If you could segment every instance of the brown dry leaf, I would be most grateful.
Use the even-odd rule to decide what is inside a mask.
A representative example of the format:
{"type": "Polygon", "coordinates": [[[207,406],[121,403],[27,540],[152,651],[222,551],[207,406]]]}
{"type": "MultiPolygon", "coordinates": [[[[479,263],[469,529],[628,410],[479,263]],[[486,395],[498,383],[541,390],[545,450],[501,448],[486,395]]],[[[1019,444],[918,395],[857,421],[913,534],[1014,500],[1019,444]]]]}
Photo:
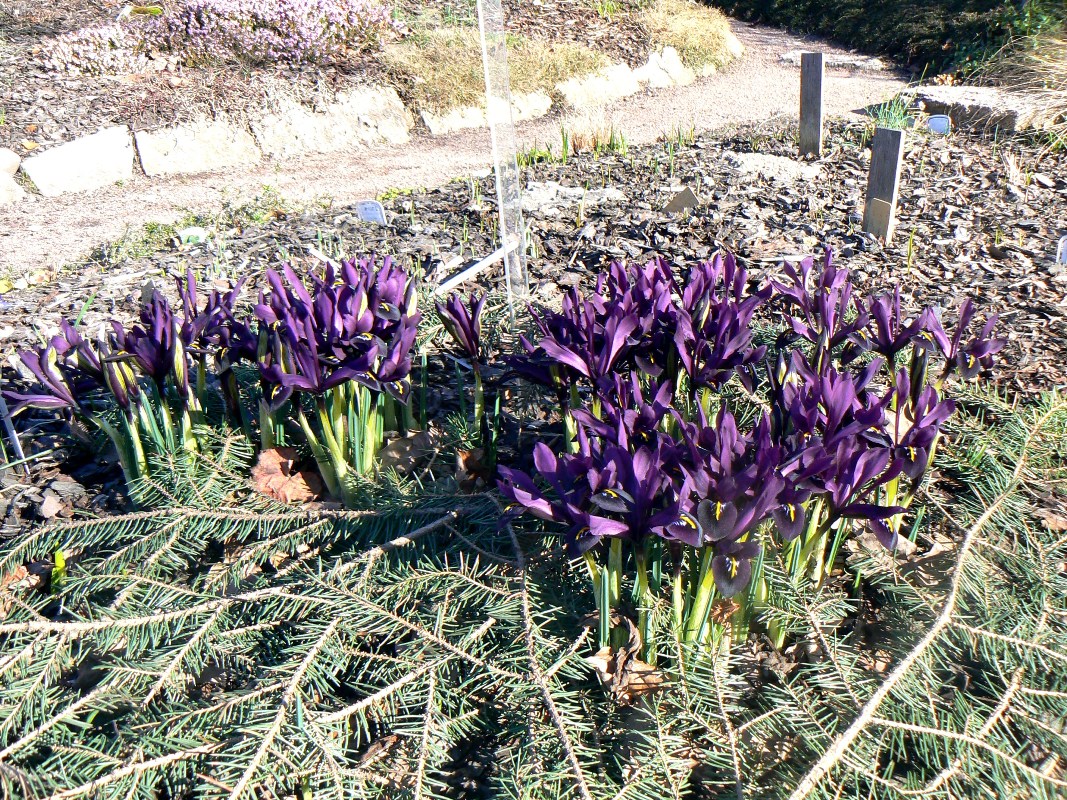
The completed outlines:
{"type": "Polygon", "coordinates": [[[45,519],[51,519],[57,516],[63,510],[64,504],[56,495],[50,494],[43,499],[38,508],[38,512],[41,517],[45,519]]]}
{"type": "Polygon", "coordinates": [[[714,602],[710,613],[711,619],[718,624],[725,625],[740,607],[739,603],[729,598],[723,598],[714,602]]]}
{"type": "Polygon", "coordinates": [[[1043,521],[1050,531],[1055,532],[1062,532],[1067,531],[1067,517],[1048,510],[1041,510],[1036,513],[1043,521]]]}
{"type": "Polygon", "coordinates": [[[285,503],[304,503],[315,499],[323,493],[323,484],[319,475],[310,471],[294,471],[298,453],[292,448],[280,447],[262,451],[252,472],[251,481],[254,489],[265,495],[285,503]]]}
{"type": "Polygon", "coordinates": [[[485,462],[485,452],[483,448],[477,448],[469,451],[461,450],[456,450],[456,469],[455,478],[461,490],[466,491],[474,491],[484,487],[492,480],[492,470],[485,462]]]}
{"type": "Polygon", "coordinates": [[[19,588],[33,589],[40,585],[40,580],[33,581],[28,569],[25,565],[21,565],[10,573],[0,578],[0,619],[5,619],[10,611],[13,604],[14,589],[19,588]],[[25,582],[24,586],[17,586],[25,582]]]}
{"type": "Polygon", "coordinates": [[[32,151],[40,147],[40,145],[32,140],[24,139],[20,143],[23,148],[28,151],[32,151]]]}
{"type": "Polygon", "coordinates": [[[393,439],[378,452],[379,463],[383,470],[392,469],[403,475],[408,475],[421,468],[436,452],[440,436],[437,430],[431,427],[429,430],[412,432],[406,436],[393,439]]]}
{"type": "Polygon", "coordinates": [[[628,704],[640,697],[655,691],[664,685],[665,679],[662,673],[655,667],[637,658],[635,654],[641,650],[641,637],[636,625],[630,619],[612,612],[612,626],[626,625],[629,633],[627,643],[617,650],[608,645],[585,659],[594,669],[603,684],[610,687],[612,693],[622,704],[628,704]]]}

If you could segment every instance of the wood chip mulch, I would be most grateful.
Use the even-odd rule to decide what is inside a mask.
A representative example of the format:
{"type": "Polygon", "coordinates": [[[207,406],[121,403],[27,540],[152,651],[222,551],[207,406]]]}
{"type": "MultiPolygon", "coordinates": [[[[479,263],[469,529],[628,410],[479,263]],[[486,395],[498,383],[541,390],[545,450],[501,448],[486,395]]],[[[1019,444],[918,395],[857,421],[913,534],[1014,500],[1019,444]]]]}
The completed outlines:
{"type": "MultiPolygon", "coordinates": [[[[1067,384],[1067,265],[1055,264],[1056,241],[1067,232],[1067,154],[1045,152],[1033,141],[961,132],[945,137],[914,133],[908,139],[896,237],[888,247],[859,230],[869,153],[864,144],[871,126],[861,122],[834,124],[818,179],[792,183],[735,175],[731,153],[756,152],[787,157],[795,153],[794,130],[784,123],[697,138],[692,144],[663,143],[630,149],[627,154],[577,155],[565,164],[537,163],[523,171],[530,192],[553,183],[578,189],[569,203],[548,204],[525,213],[537,251],[529,266],[535,302],[555,303],[567,286],[590,282],[613,259],[646,260],[659,254],[680,266],[724,248],[734,251],[756,281],[777,273],[782,256],[818,253],[828,245],[864,291],[881,293],[899,285],[905,307],[913,312],[929,303],[942,305],[950,319],[963,296],[973,297],[982,313],[998,313],[1008,342],[995,378],[1006,391],[1027,396],[1067,384]],[[703,204],[690,213],[668,214],[663,207],[685,185],[699,194],[703,204]]],[[[211,279],[250,274],[253,287],[264,268],[288,260],[309,264],[327,256],[389,253],[425,267],[432,281],[446,278],[445,264],[459,257],[464,264],[493,251],[496,220],[492,177],[484,177],[388,198],[389,227],[360,222],[354,207],[315,208],[302,213],[277,212],[262,225],[225,217],[205,244],[177,245],[133,261],[90,264],[43,287],[30,286],[7,293],[0,314],[0,346],[5,354],[36,338],[27,321],[46,333],[56,329],[61,316],[75,317],[92,295],[82,321],[93,332],[112,315],[133,316],[146,281],[169,287],[170,277],[192,265],[211,279]]],[[[501,279],[496,270],[483,276],[483,282],[501,279]]]]}

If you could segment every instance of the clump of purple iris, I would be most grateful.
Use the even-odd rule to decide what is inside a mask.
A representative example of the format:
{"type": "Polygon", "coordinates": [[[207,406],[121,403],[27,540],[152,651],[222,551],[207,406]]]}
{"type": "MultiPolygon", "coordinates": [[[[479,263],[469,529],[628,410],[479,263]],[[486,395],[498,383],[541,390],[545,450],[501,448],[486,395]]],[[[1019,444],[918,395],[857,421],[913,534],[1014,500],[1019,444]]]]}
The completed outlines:
{"type": "MultiPolygon", "coordinates": [[[[691,268],[681,289],[661,259],[638,268],[613,264],[587,294],[571,288],[558,311],[533,311],[538,341],[521,340],[522,353],[509,359],[515,374],[553,389],[561,406],[567,452],[559,455],[539,444],[532,475],[502,468],[501,490],[518,508],[563,525],[569,550],[589,562],[595,583],[626,562],[618,547],[629,548],[637,568],[636,585],[652,592],[641,566],[657,553],[670,559],[674,575],[672,595],[678,632],[692,642],[707,636],[707,605],[716,594],[739,597],[748,621],[765,591],[756,563],[764,547],[777,547],[795,579],[821,583],[833,567],[842,541],[857,523],[867,525],[887,548],[896,546],[899,524],[928,468],[954,404],[941,396],[941,384],[954,373],[967,380],[989,365],[1004,343],[993,337],[994,317],[965,342],[974,309],[965,302],[955,334],[949,336],[932,310],[904,319],[899,290],[865,301],[828,250],[820,269],[811,258],[784,268],[786,279],[754,290],[733,256],[720,256],[691,268]],[[765,303],[784,312],[786,326],[771,349],[754,343],[755,319],[765,303]],[[936,381],[926,377],[932,352],[946,361],[936,381]],[[740,398],[724,389],[735,374],[747,393],[740,398]]],[[[601,612],[613,594],[596,589],[601,612]]]]}
{"type": "Polygon", "coordinates": [[[411,353],[421,316],[416,309],[414,281],[387,256],[379,265],[370,259],[344,261],[338,266],[329,263],[321,274],[312,271],[306,284],[290,265],[266,273],[268,289],[262,292],[254,311],[261,330],[257,359],[265,399],[259,413],[265,448],[279,441],[286,409],[290,409],[318,462],[329,490],[336,495],[350,500],[350,476],[371,473],[386,430],[398,430],[403,424],[403,410],[411,397],[411,353]]]}
{"type": "Polygon", "coordinates": [[[30,391],[3,390],[17,411],[37,407],[76,417],[106,432],[115,442],[130,484],[147,474],[153,455],[200,450],[213,394],[221,395],[228,419],[252,435],[252,419],[245,402],[254,392],[239,382],[236,367],[243,361],[258,369],[263,399],[260,410],[260,447],[269,448],[281,443],[288,422],[295,421],[306,437],[331,489],[347,499],[346,474],[370,472],[385,432],[405,428],[404,407],[410,396],[411,353],[420,316],[416,308],[414,281],[388,257],[379,263],[369,259],[348,261],[302,277],[288,266],[266,273],[266,287],[250,315],[237,308],[243,280],[229,290],[201,292],[192,272],[175,282],[179,303],[176,307],[157,289],[147,300],[136,323],[127,326],[114,321],[104,341],[89,342],[69,323],[42,349],[22,353],[22,362],[37,383],[30,391]]]}

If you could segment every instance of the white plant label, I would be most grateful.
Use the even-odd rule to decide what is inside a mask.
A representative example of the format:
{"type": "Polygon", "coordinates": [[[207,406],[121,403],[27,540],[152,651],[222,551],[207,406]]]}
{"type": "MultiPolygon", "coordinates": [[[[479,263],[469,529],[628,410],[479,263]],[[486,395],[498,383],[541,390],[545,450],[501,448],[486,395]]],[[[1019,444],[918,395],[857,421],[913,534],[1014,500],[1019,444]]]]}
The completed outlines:
{"type": "Polygon", "coordinates": [[[357,208],[357,213],[361,221],[366,222],[372,222],[383,226],[387,224],[384,207],[378,200],[366,200],[358,203],[357,208]]]}
{"type": "Polygon", "coordinates": [[[951,118],[947,115],[931,115],[927,122],[929,130],[938,134],[948,134],[951,130],[951,118]]]}
{"type": "Polygon", "coordinates": [[[1056,260],[1058,264],[1067,264],[1067,236],[1063,236],[1059,241],[1056,260]]]}

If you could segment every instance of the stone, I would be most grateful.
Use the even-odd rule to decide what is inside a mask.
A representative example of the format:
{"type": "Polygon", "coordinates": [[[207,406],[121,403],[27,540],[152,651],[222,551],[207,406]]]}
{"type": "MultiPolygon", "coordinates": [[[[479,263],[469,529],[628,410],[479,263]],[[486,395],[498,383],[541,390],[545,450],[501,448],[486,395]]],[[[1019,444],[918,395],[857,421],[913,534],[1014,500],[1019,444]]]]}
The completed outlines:
{"type": "Polygon", "coordinates": [[[21,160],[20,156],[12,150],[5,148],[0,148],[0,177],[7,176],[14,176],[18,170],[21,160]]]}
{"type": "Polygon", "coordinates": [[[6,175],[0,175],[0,206],[13,204],[20,201],[26,197],[26,193],[13,177],[6,175]]]}
{"type": "Polygon", "coordinates": [[[145,174],[152,177],[162,175],[203,173],[230,167],[256,163],[262,156],[252,136],[246,129],[224,119],[209,120],[205,118],[192,123],[152,132],[140,131],[135,133],[136,148],[145,174]]]}
{"type": "MultiPolygon", "coordinates": [[[[824,67],[829,68],[841,68],[862,71],[885,71],[885,64],[881,59],[853,54],[831,53],[824,53],[824,67]]],[[[780,60],[791,65],[799,67],[801,63],[801,54],[806,51],[797,50],[781,53],[780,60]]]]}
{"type": "Polygon", "coordinates": [[[802,180],[813,180],[821,174],[821,169],[816,165],[800,163],[786,157],[755,153],[746,153],[726,152],[725,157],[727,162],[739,176],[750,176],[759,175],[767,179],[790,183],[802,180]]]}
{"type": "MultiPolygon", "coordinates": [[[[432,135],[444,135],[460,130],[485,127],[488,123],[486,111],[483,106],[464,106],[442,113],[436,113],[425,110],[420,111],[420,116],[432,135]]],[[[542,91],[525,94],[516,94],[511,96],[511,122],[518,122],[539,118],[548,114],[552,106],[552,98],[542,91]]],[[[500,108],[507,107],[500,101],[500,108]]]]}
{"type": "Polygon", "coordinates": [[[464,106],[439,114],[425,110],[420,111],[420,115],[429,132],[434,136],[445,135],[460,130],[484,127],[487,123],[484,109],[476,106],[464,106]]]}
{"type": "Polygon", "coordinates": [[[134,150],[127,126],[115,126],[56,147],[22,161],[21,168],[44,196],[53,197],[67,193],[99,189],[133,177],[134,150]]]}
{"type": "Polygon", "coordinates": [[[902,95],[908,102],[929,114],[944,114],[950,117],[953,126],[967,125],[1001,129],[1007,133],[1029,129],[1048,129],[1063,121],[1063,115],[1054,108],[1054,104],[1043,102],[1040,97],[1013,92],[994,86],[929,85],[906,90],[902,95]]]}
{"type": "Polygon", "coordinates": [[[277,110],[251,121],[252,132],[261,150],[270,156],[283,157],[305,153],[327,153],[347,149],[355,145],[377,143],[403,144],[409,141],[414,121],[393,88],[362,87],[340,93],[323,111],[314,111],[289,98],[279,101],[277,110]]]}
{"type": "Polygon", "coordinates": [[[688,85],[694,82],[697,74],[683,64],[675,48],[668,46],[661,52],[652,52],[647,63],[633,71],[634,77],[640,82],[652,88],[669,88],[676,85],[688,85]]]}
{"type": "Polygon", "coordinates": [[[595,208],[608,203],[620,203],[626,200],[626,195],[620,190],[614,187],[606,187],[601,189],[585,190],[579,187],[565,187],[554,181],[541,182],[530,181],[522,191],[521,198],[521,206],[524,211],[538,211],[546,216],[558,216],[563,209],[575,207],[584,202],[586,209],[595,208]]]}
{"type": "Polygon", "coordinates": [[[581,108],[606,105],[616,100],[641,92],[642,85],[630,68],[625,65],[611,65],[590,76],[572,78],[556,85],[556,90],[563,98],[566,104],[573,108],[581,108]]]}

